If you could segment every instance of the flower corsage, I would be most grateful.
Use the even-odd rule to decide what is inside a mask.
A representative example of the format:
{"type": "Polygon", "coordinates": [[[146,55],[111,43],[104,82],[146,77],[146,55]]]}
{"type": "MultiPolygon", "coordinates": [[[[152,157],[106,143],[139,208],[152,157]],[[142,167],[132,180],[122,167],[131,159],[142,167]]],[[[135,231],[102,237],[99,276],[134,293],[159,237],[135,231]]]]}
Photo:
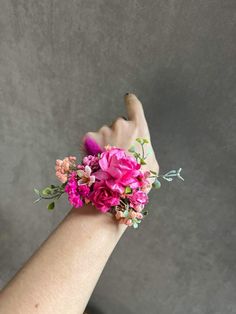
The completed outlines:
{"type": "Polygon", "coordinates": [[[137,153],[134,146],[129,149],[130,155],[126,153],[124,149],[109,145],[105,146],[103,151],[96,154],[91,154],[84,157],[80,163],[77,162],[77,158],[73,156],[66,157],[62,160],[56,160],[56,176],[62,185],[51,185],[41,190],[33,189],[38,196],[38,198],[35,203],[43,199],[49,200],[48,209],[53,210],[55,206],[55,201],[59,199],[62,194],[67,194],[69,202],[73,207],[78,208],[90,203],[95,206],[97,210],[103,213],[111,212],[118,221],[134,228],[138,227],[144,217],[147,213],[145,206],[148,202],[148,191],[152,188],[160,188],[161,184],[161,180],[172,181],[174,177],[184,180],[180,174],[181,170],[172,170],[163,175],[158,174],[154,171],[150,170],[142,170],[141,166],[146,164],[145,160],[149,154],[145,154],[145,145],[149,141],[144,138],[137,138],[136,142],[140,144],[142,153],[137,153]]]}

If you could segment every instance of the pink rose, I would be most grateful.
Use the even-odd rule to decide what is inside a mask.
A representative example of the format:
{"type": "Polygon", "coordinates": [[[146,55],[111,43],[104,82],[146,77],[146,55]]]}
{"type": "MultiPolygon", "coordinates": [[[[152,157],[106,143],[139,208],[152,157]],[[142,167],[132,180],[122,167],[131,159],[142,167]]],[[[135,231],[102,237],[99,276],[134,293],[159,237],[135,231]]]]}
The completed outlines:
{"type": "Polygon", "coordinates": [[[144,207],[144,205],[148,203],[148,195],[142,191],[140,190],[135,190],[137,191],[132,191],[134,192],[130,195],[128,195],[129,201],[130,199],[130,206],[139,211],[140,205],[142,206],[140,207],[144,207]]]}
{"type": "Polygon", "coordinates": [[[120,193],[123,193],[126,186],[130,186],[132,188],[136,188],[140,185],[137,177],[140,173],[140,169],[141,165],[138,163],[134,157],[126,155],[125,151],[122,149],[113,147],[108,150],[104,151],[101,155],[99,160],[99,164],[101,169],[94,173],[95,177],[99,180],[104,180],[109,188],[120,193]]]}
{"type": "Polygon", "coordinates": [[[94,205],[99,211],[103,212],[107,212],[111,207],[111,206],[115,206],[119,204],[120,200],[118,192],[112,190],[106,185],[104,181],[99,181],[101,182],[95,182],[93,191],[89,196],[89,198],[94,205]]]}

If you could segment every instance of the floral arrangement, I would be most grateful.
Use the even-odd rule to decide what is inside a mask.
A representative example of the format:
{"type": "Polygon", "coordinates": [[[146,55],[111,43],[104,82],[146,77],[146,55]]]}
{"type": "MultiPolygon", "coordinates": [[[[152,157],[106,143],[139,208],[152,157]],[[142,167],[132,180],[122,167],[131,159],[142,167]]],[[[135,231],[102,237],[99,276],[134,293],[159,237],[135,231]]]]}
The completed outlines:
{"type": "Polygon", "coordinates": [[[180,175],[181,167],[178,171],[172,170],[162,176],[151,170],[147,171],[141,169],[142,165],[146,164],[145,160],[149,154],[145,155],[144,145],[149,141],[144,138],[137,138],[135,141],[141,145],[142,154],[138,153],[133,145],[129,150],[130,156],[123,149],[113,146],[107,145],[101,153],[85,156],[80,163],[77,163],[77,158],[73,156],[66,157],[62,160],[56,160],[56,176],[62,185],[51,185],[41,190],[34,189],[38,197],[35,203],[42,199],[51,200],[47,207],[50,210],[54,209],[56,200],[60,198],[62,194],[67,193],[69,202],[73,207],[78,208],[90,203],[96,207],[98,211],[104,213],[109,212],[113,214],[118,221],[134,228],[138,227],[144,217],[147,213],[145,206],[148,202],[148,191],[152,188],[160,188],[161,184],[160,179],[168,181],[172,181],[174,177],[184,180],[180,175]],[[150,178],[153,178],[153,184],[150,183],[150,178]]]}

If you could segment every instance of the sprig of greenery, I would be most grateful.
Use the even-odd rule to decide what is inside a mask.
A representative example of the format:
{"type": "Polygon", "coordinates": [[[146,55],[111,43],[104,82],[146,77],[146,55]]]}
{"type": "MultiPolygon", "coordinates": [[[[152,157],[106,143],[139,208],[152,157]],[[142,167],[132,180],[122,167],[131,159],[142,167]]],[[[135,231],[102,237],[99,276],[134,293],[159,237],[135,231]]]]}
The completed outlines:
{"type": "MultiPolygon", "coordinates": [[[[177,169],[179,170],[171,170],[164,174],[165,175],[157,174],[157,172],[150,170],[150,173],[153,175],[149,177],[151,178],[155,178],[154,182],[152,183],[152,187],[156,189],[158,189],[161,187],[161,183],[160,179],[167,180],[165,181],[172,182],[175,177],[184,181],[183,177],[180,175],[182,168],[177,169]]],[[[149,154],[145,155],[144,150],[144,145],[149,143],[149,141],[147,139],[138,137],[140,138],[136,138],[136,142],[140,144],[141,146],[141,150],[142,154],[136,152],[135,146],[134,145],[130,147],[131,148],[127,151],[131,152],[136,159],[141,165],[145,165],[146,164],[145,160],[149,154]]]]}
{"type": "Polygon", "coordinates": [[[138,162],[142,165],[145,165],[146,164],[145,159],[147,158],[147,154],[145,157],[144,149],[144,145],[149,143],[149,141],[147,139],[138,137],[137,139],[136,137],[136,142],[140,144],[141,146],[141,148],[142,154],[141,154],[137,152],[136,153],[135,146],[133,145],[131,146],[128,151],[131,152],[137,161],[138,162]]]}
{"type": "Polygon", "coordinates": [[[41,190],[36,189],[36,187],[34,190],[37,195],[38,195],[38,199],[37,199],[33,202],[36,203],[43,199],[50,200],[54,200],[47,205],[48,210],[53,210],[55,206],[55,200],[58,200],[61,196],[64,192],[65,193],[64,189],[66,185],[66,183],[63,183],[63,184],[59,186],[51,185],[41,190]]]}

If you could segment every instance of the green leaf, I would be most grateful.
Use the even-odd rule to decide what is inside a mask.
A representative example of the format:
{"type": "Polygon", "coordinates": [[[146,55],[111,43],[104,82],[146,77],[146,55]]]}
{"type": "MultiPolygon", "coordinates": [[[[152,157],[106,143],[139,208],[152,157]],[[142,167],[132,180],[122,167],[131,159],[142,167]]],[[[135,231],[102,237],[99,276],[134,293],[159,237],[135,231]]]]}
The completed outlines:
{"type": "Polygon", "coordinates": [[[142,214],[145,216],[149,215],[148,214],[148,212],[149,211],[146,210],[142,211],[142,214]]]}
{"type": "Polygon", "coordinates": [[[56,186],[54,185],[50,185],[51,190],[52,189],[56,188],[56,186]]]}
{"type": "Polygon", "coordinates": [[[159,189],[161,187],[161,183],[158,179],[154,179],[156,180],[152,183],[152,187],[156,189],[159,189]]]}
{"type": "Polygon", "coordinates": [[[49,187],[47,187],[40,192],[44,195],[50,195],[52,193],[52,189],[49,187]]]}
{"type": "Polygon", "coordinates": [[[38,195],[40,195],[40,193],[38,189],[34,188],[34,192],[38,195]]]}
{"type": "Polygon", "coordinates": [[[48,209],[49,210],[53,210],[55,206],[55,204],[56,203],[52,202],[50,203],[49,203],[47,207],[48,209]]]}
{"type": "Polygon", "coordinates": [[[128,217],[129,211],[127,208],[123,213],[124,215],[124,217],[128,217]]]}
{"type": "Polygon", "coordinates": [[[135,152],[135,146],[134,145],[130,147],[128,151],[132,153],[135,152]]]}
{"type": "Polygon", "coordinates": [[[133,224],[133,228],[135,229],[139,227],[137,226],[139,226],[137,222],[135,222],[133,224]]]}
{"type": "Polygon", "coordinates": [[[40,198],[36,199],[33,203],[34,204],[38,203],[41,199],[42,198],[40,198]]]}
{"type": "Polygon", "coordinates": [[[131,194],[132,192],[132,190],[128,185],[125,189],[125,193],[127,194],[131,194]]]}
{"type": "Polygon", "coordinates": [[[157,175],[157,172],[150,170],[149,170],[152,174],[157,175]]]}
{"type": "Polygon", "coordinates": [[[146,163],[143,158],[140,160],[140,164],[142,165],[146,165],[146,163]]]}
{"type": "Polygon", "coordinates": [[[61,189],[63,189],[63,191],[67,183],[68,182],[66,182],[61,185],[61,189]]]}
{"type": "Polygon", "coordinates": [[[141,144],[143,144],[143,139],[139,137],[135,139],[137,140],[136,141],[141,144]]]}
{"type": "Polygon", "coordinates": [[[143,141],[144,144],[146,144],[150,142],[148,140],[144,138],[143,141]]]}

